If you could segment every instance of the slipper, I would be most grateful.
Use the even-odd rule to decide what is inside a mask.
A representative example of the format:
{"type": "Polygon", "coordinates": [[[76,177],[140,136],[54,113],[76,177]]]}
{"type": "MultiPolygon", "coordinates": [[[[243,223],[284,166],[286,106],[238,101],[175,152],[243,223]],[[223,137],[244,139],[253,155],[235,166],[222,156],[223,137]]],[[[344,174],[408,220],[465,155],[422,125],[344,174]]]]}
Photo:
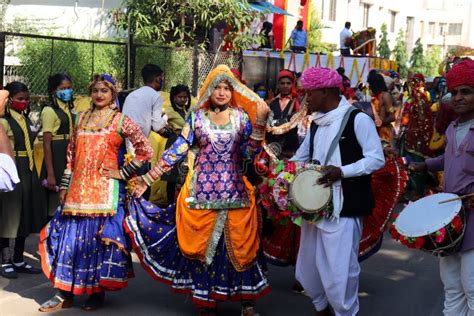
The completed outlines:
{"type": "Polygon", "coordinates": [[[10,263],[6,263],[8,264],[2,264],[0,270],[0,275],[6,278],[10,279],[14,279],[18,278],[17,272],[15,270],[12,264],[10,263]]]}
{"type": "Polygon", "coordinates": [[[40,312],[54,312],[60,310],[64,308],[71,308],[73,305],[73,299],[69,298],[70,299],[67,299],[58,294],[54,296],[49,300],[41,305],[39,309],[40,312]]]}
{"type": "Polygon", "coordinates": [[[82,307],[83,311],[94,311],[103,307],[105,299],[105,292],[100,292],[102,293],[98,293],[90,295],[89,297],[82,307]]]}
{"type": "Polygon", "coordinates": [[[18,265],[17,263],[12,262],[12,265],[16,272],[20,273],[33,274],[39,274],[42,272],[41,269],[35,268],[28,264],[24,262],[18,265]]]}

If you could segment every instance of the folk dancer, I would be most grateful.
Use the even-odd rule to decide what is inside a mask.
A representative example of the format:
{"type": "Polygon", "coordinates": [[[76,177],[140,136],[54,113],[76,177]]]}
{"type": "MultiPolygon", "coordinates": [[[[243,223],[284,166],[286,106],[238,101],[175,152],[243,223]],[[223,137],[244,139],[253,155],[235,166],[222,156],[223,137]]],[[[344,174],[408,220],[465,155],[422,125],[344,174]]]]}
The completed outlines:
{"type": "Polygon", "coordinates": [[[242,301],[242,315],[255,315],[254,300],[269,292],[268,282],[257,260],[257,255],[260,243],[261,216],[258,211],[254,189],[240,169],[244,160],[253,157],[260,148],[268,112],[266,103],[237,79],[227,66],[221,65],[210,72],[200,92],[200,99],[189,115],[180,135],[150,172],[136,179],[136,191],[138,196],[152,183],[168,171],[183,157],[190,153],[188,161],[189,171],[176,203],[167,209],[161,209],[142,200],[139,204],[131,204],[129,208],[130,214],[125,221],[134,242],[135,249],[148,273],[155,278],[171,285],[174,291],[191,294],[193,302],[199,307],[200,315],[215,315],[217,301],[234,300],[242,301]]]}
{"type": "Polygon", "coordinates": [[[96,310],[104,304],[104,291],[121,289],[127,285],[129,277],[133,276],[130,248],[122,225],[125,215],[124,187],[125,181],[135,173],[152,155],[152,148],[140,128],[127,117],[117,111],[115,102],[117,93],[115,82],[108,76],[96,75],[89,88],[93,104],[92,108],[78,116],[67,152],[67,165],[60,185],[61,189],[59,193],[61,204],[53,218],[41,231],[39,247],[43,271],[58,292],[40,307],[40,312],[50,312],[72,306],[74,295],[90,295],[82,308],[87,311],[96,310]],[[135,150],[135,158],[119,169],[119,150],[126,138],[131,142],[135,150]]]}

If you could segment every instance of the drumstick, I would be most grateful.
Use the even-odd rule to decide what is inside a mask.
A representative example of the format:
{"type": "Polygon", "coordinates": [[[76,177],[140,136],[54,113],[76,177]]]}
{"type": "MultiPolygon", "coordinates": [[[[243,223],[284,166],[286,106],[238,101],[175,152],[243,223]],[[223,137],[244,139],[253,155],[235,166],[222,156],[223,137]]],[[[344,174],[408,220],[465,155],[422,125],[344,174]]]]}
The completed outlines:
{"type": "Polygon", "coordinates": [[[438,202],[438,204],[442,204],[450,202],[464,199],[468,197],[474,196],[474,193],[469,193],[471,194],[462,195],[464,196],[459,196],[459,197],[446,200],[438,202]]]}

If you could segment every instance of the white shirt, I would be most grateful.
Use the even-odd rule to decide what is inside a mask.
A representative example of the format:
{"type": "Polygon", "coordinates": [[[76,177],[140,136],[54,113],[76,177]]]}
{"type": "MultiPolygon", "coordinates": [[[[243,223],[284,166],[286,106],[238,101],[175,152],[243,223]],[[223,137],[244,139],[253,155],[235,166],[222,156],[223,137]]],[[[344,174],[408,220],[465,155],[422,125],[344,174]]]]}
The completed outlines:
{"type": "Polygon", "coordinates": [[[123,108],[122,113],[126,115],[139,126],[146,137],[149,136],[151,129],[154,131],[158,131],[166,126],[166,121],[162,116],[163,99],[160,93],[152,88],[147,86],[143,86],[129,94],[126,99],[123,108]]]}
{"type": "MultiPolygon", "coordinates": [[[[339,144],[332,155],[328,160],[327,165],[331,165],[341,167],[344,178],[348,178],[371,174],[384,166],[385,161],[380,139],[377,132],[374,122],[369,116],[363,113],[356,114],[354,122],[354,128],[357,140],[362,149],[363,158],[351,164],[342,166],[339,144]]],[[[318,126],[314,139],[314,150],[312,159],[324,163],[328,149],[332,141],[339,130],[342,120],[340,119],[332,124],[325,126],[318,126]]],[[[303,142],[292,159],[294,161],[310,161],[309,152],[310,133],[308,132],[303,142]]],[[[315,224],[320,229],[331,232],[336,230],[341,227],[340,223],[344,222],[346,218],[340,218],[339,222],[326,219],[322,219],[315,224]]],[[[341,196],[337,196],[333,194],[333,203],[334,209],[342,209],[343,201],[343,194],[340,181],[333,182],[333,193],[341,191],[341,196]]],[[[348,101],[342,96],[340,105],[348,101]]]]}
{"type": "Polygon", "coordinates": [[[340,36],[340,48],[342,49],[344,49],[351,48],[345,45],[345,41],[347,37],[352,37],[352,31],[346,28],[345,28],[341,31],[340,36]]]}
{"type": "Polygon", "coordinates": [[[13,191],[15,187],[20,181],[15,164],[13,160],[9,155],[0,152],[0,192],[6,192],[13,191]]]}

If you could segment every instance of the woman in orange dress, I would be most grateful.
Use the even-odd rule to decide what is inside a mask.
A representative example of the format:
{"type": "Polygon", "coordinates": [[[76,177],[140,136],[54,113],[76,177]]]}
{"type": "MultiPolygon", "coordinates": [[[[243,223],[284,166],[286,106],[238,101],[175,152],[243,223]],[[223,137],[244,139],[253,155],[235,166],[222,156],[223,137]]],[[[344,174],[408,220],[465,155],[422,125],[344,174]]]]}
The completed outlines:
{"type": "Polygon", "coordinates": [[[211,71],[200,92],[200,99],[188,117],[180,135],[150,172],[136,179],[136,192],[140,196],[148,186],[168,171],[183,157],[188,156],[189,171],[176,203],[167,209],[161,209],[153,205],[144,203],[130,203],[129,208],[130,215],[126,218],[126,225],[143,266],[152,277],[171,285],[174,291],[191,294],[193,302],[200,308],[200,315],[215,315],[217,301],[233,300],[242,302],[242,315],[255,315],[254,300],[269,292],[268,282],[257,260],[260,243],[261,216],[257,207],[254,189],[243,174],[242,165],[246,159],[252,159],[260,148],[269,108],[265,102],[236,78],[227,66],[221,65],[211,71]]]}

